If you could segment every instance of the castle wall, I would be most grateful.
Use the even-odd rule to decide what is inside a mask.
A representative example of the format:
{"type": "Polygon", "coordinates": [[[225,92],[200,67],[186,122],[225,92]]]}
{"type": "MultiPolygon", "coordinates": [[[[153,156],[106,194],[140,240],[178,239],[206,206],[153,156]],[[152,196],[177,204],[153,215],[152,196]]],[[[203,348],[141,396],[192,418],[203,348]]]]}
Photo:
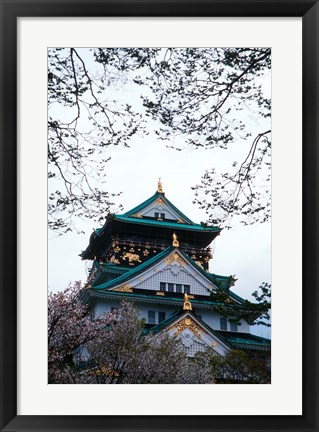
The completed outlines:
{"type": "MultiPolygon", "coordinates": [[[[159,324],[159,312],[165,312],[165,319],[169,318],[180,307],[173,305],[162,305],[157,303],[153,303],[134,302],[134,304],[139,313],[139,317],[145,320],[146,323],[148,323],[148,311],[155,311],[155,324],[159,324]]],[[[210,327],[216,330],[220,330],[220,321],[221,315],[214,311],[207,309],[197,307],[195,313],[210,327]]],[[[118,300],[101,300],[96,303],[94,310],[96,315],[101,315],[106,312],[112,310],[112,308],[120,308],[122,303],[118,300]]],[[[241,320],[238,326],[238,332],[250,333],[250,327],[245,321],[241,320]]],[[[230,326],[228,321],[228,330],[230,330],[230,326]]]]}

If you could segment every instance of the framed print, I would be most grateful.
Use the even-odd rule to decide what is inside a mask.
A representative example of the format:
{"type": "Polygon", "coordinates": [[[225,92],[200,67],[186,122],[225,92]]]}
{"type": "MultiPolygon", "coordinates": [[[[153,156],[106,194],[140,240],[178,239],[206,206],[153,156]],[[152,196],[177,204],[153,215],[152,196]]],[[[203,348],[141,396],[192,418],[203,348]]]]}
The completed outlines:
{"type": "MultiPolygon", "coordinates": [[[[317,410],[318,386],[318,322],[316,318],[318,305],[318,217],[317,206],[318,184],[318,1],[242,1],[166,2],[112,1],[55,3],[51,1],[26,2],[1,1],[1,326],[1,431],[48,430],[52,431],[83,430],[258,430],[318,430],[317,410]],[[73,55],[87,55],[86,47],[108,47],[98,55],[108,56],[107,48],[148,47],[196,47],[261,47],[265,56],[268,48],[272,50],[272,126],[274,142],[272,157],[272,208],[273,326],[271,343],[273,347],[271,383],[241,385],[188,385],[137,385],[138,381],[125,382],[122,386],[96,386],[100,375],[91,366],[81,372],[89,377],[88,385],[75,385],[69,382],[47,381],[47,275],[51,253],[47,238],[47,200],[51,193],[47,186],[47,120],[47,63],[60,57],[55,48],[71,47],[70,67],[77,67],[73,55]]],[[[159,256],[169,265],[177,264],[171,271],[177,273],[188,266],[207,284],[208,258],[189,248],[195,264],[182,252],[180,233],[192,230],[197,233],[186,237],[196,245],[209,229],[205,224],[195,225],[165,197],[165,180],[156,181],[156,208],[150,200],[122,215],[127,225],[107,258],[99,255],[98,230],[91,235],[89,246],[81,254],[82,258],[93,260],[95,267],[120,265],[119,284],[104,279],[99,285],[113,286],[112,296],[144,295],[142,275],[133,267],[140,265],[152,274],[162,265],[159,256]],[[170,247],[168,251],[158,244],[143,248],[130,237],[126,244],[121,235],[128,234],[132,216],[137,227],[143,218],[144,228],[137,230],[140,236],[156,225],[156,235],[161,238],[163,219],[176,219],[170,247]],[[140,285],[132,286],[135,276],[140,285]]],[[[192,309],[199,306],[202,292],[191,292],[187,278],[181,281],[161,280],[155,290],[157,298],[167,297],[171,291],[182,305],[183,321],[173,323],[174,332],[182,334],[185,346],[193,348],[193,335],[200,335],[196,346],[205,341],[213,348],[228,345],[222,330],[238,331],[236,320],[220,322],[220,332],[210,332],[201,313],[195,320],[192,309]]],[[[155,172],[149,161],[160,158],[150,151],[150,159],[131,161],[127,167],[122,159],[115,167],[126,185],[138,189],[139,171],[155,172]]],[[[167,310],[154,309],[145,311],[147,324],[160,326],[167,318],[167,310]]],[[[65,258],[54,270],[57,276],[70,264],[65,258]]],[[[173,159],[169,163],[177,170],[178,160],[173,159]]],[[[104,374],[109,377],[115,370],[104,369],[104,374]]],[[[116,217],[110,216],[110,223],[114,229],[116,217]]],[[[152,108],[150,101],[145,98],[144,105],[152,108]]],[[[128,136],[132,125],[125,123],[128,136]]],[[[93,295],[88,281],[88,296],[93,295]]],[[[228,302],[239,301],[234,295],[228,302]]],[[[124,82],[115,91],[120,92],[124,82]]]]}

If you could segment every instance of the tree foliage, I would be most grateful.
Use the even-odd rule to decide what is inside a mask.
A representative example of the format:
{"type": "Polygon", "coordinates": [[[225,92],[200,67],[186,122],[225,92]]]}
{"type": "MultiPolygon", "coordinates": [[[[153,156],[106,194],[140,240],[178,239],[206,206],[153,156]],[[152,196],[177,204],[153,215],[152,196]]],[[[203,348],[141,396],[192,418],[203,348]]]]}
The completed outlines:
{"type": "Polygon", "coordinates": [[[134,384],[186,383],[211,383],[213,379],[208,358],[202,359],[198,362],[187,358],[179,340],[166,334],[155,336],[143,333],[144,326],[131,302],[124,302],[119,309],[105,314],[92,322],[88,307],[81,303],[79,294],[82,288],[80,284],[76,283],[65,291],[55,294],[50,294],[48,310],[48,343],[49,351],[48,355],[49,383],[65,383],[134,384]]]}
{"type": "Polygon", "coordinates": [[[73,356],[75,351],[92,341],[97,341],[103,334],[105,326],[114,318],[112,314],[108,314],[96,322],[92,321],[88,307],[88,305],[83,305],[80,300],[79,293],[82,288],[80,281],[70,285],[64,292],[50,293],[48,297],[48,383],[75,383],[77,378],[74,368],[73,356]]]}
{"type": "Polygon", "coordinates": [[[210,362],[212,370],[212,373],[217,384],[271,384],[271,365],[269,357],[263,358],[262,356],[256,357],[251,357],[245,352],[238,350],[234,350],[227,353],[225,357],[217,356],[210,357],[210,362]]]}
{"type": "Polygon", "coordinates": [[[267,327],[271,326],[270,321],[271,299],[271,286],[269,283],[263,282],[256,291],[251,294],[255,298],[256,302],[252,302],[246,299],[245,299],[243,303],[239,304],[230,301],[227,290],[217,285],[217,289],[212,293],[211,297],[216,303],[213,307],[214,310],[234,323],[238,323],[242,320],[244,320],[250,325],[263,325],[267,327]]]}
{"type": "Polygon", "coordinates": [[[48,50],[48,160],[49,167],[48,172],[49,179],[53,182],[52,191],[49,195],[48,213],[49,217],[49,228],[62,233],[73,229],[73,221],[77,216],[100,221],[104,220],[105,215],[100,212],[101,203],[107,212],[112,206],[115,194],[102,187],[105,182],[108,162],[111,158],[105,153],[106,148],[122,144],[127,146],[130,138],[138,132],[142,132],[141,115],[133,111],[129,104],[112,99],[112,93],[122,85],[126,77],[115,67],[110,66],[96,71],[87,59],[83,58],[77,49],[72,48],[66,49],[57,48],[48,50]]]}
{"type": "Polygon", "coordinates": [[[200,182],[194,186],[196,203],[206,211],[209,222],[227,222],[232,215],[239,215],[243,224],[268,221],[270,208],[270,98],[264,83],[271,66],[271,51],[267,48],[99,48],[91,50],[92,59],[86,51],[71,49],[49,49],[48,67],[49,135],[49,178],[54,181],[55,189],[49,196],[50,227],[62,231],[71,229],[70,220],[74,215],[98,219],[102,216],[97,210],[101,201],[106,210],[112,206],[113,194],[100,186],[105,177],[108,159],[105,155],[105,149],[114,145],[129,145],[129,140],[136,135],[154,129],[159,139],[166,140],[169,146],[180,150],[186,145],[196,148],[233,150],[243,141],[247,149],[244,161],[234,161],[228,172],[216,173],[212,159],[212,169],[204,173],[200,182]],[[133,106],[120,102],[116,91],[125,86],[138,87],[142,103],[133,106]],[[256,133],[256,123],[260,129],[256,133]]]}

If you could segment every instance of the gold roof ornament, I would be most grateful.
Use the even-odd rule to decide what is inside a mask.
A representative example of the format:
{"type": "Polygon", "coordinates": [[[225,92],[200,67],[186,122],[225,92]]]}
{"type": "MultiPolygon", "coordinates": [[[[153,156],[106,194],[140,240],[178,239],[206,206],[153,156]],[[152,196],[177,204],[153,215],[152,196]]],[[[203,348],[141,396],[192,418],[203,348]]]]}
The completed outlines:
{"type": "Polygon", "coordinates": [[[187,293],[185,291],[184,295],[184,299],[183,310],[192,310],[192,306],[189,300],[189,297],[187,293]]]}
{"type": "Polygon", "coordinates": [[[173,238],[172,246],[177,247],[179,247],[179,243],[177,235],[174,233],[173,232],[172,240],[173,238]]]}
{"type": "Polygon", "coordinates": [[[157,192],[160,193],[164,193],[163,191],[163,187],[162,183],[161,178],[159,178],[158,183],[157,192]]]}

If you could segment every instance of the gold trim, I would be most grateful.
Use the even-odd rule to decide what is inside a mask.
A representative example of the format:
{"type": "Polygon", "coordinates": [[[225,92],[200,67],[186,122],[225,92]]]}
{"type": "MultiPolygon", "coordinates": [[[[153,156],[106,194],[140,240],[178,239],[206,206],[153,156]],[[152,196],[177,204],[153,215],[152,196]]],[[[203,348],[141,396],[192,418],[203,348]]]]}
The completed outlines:
{"type": "Polygon", "coordinates": [[[183,310],[192,310],[192,306],[189,300],[189,297],[187,293],[185,291],[184,295],[184,299],[183,310]]]}
{"type": "Polygon", "coordinates": [[[188,329],[194,333],[197,337],[201,339],[201,333],[199,332],[207,333],[204,329],[199,326],[191,317],[186,317],[171,327],[170,329],[176,329],[174,336],[176,336],[180,334],[183,330],[188,329]]]}
{"type": "Polygon", "coordinates": [[[119,287],[114,289],[113,291],[122,292],[133,292],[132,287],[130,285],[126,284],[123,285],[119,287]]]}
{"type": "Polygon", "coordinates": [[[157,192],[159,193],[163,193],[163,187],[162,182],[160,177],[158,181],[157,192]]]}
{"type": "Polygon", "coordinates": [[[173,263],[174,262],[176,262],[183,267],[185,266],[185,262],[176,252],[170,256],[166,259],[166,263],[169,265],[173,263]]]}
{"type": "MultiPolygon", "coordinates": [[[[133,261],[142,262],[140,259],[140,256],[137,254],[129,252],[124,252],[122,256],[120,257],[124,260],[128,259],[130,265],[133,261]]],[[[132,250],[131,248],[130,250],[132,250]]]]}
{"type": "Polygon", "coordinates": [[[230,298],[229,297],[224,301],[227,303],[233,303],[234,301],[230,298]]]}
{"type": "Polygon", "coordinates": [[[166,204],[160,196],[154,203],[154,204],[158,205],[162,205],[166,207],[166,204]]]}
{"type": "Polygon", "coordinates": [[[177,247],[181,246],[179,244],[179,243],[177,235],[174,233],[173,232],[172,241],[173,239],[172,246],[177,247]]]}

